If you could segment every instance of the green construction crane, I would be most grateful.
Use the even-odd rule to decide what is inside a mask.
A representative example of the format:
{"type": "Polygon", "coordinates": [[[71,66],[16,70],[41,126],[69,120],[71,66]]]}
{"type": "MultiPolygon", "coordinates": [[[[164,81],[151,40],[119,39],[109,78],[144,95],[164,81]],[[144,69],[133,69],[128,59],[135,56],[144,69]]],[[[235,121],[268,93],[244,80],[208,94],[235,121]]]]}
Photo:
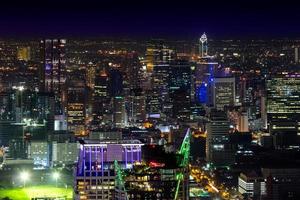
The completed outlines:
{"type": "MultiPolygon", "coordinates": [[[[179,154],[183,156],[183,157],[180,163],[180,166],[184,168],[187,167],[188,167],[189,162],[190,150],[190,135],[191,137],[190,129],[188,129],[184,138],[181,146],[179,152],[179,154]]],[[[176,175],[177,184],[174,199],[175,200],[178,198],[178,195],[180,187],[181,182],[183,181],[184,176],[185,175],[181,172],[176,175]]]]}
{"type": "Polygon", "coordinates": [[[123,171],[118,163],[118,162],[116,159],[114,162],[114,166],[116,174],[115,184],[116,186],[117,187],[122,191],[125,193],[125,198],[126,200],[128,199],[126,190],[125,189],[124,176],[123,171]]]}

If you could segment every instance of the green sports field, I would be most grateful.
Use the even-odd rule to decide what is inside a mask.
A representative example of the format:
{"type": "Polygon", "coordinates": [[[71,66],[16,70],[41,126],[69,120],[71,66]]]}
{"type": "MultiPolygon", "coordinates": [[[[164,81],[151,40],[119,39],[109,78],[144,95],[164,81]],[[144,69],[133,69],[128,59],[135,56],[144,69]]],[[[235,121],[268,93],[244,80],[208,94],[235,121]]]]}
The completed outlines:
{"type": "Polygon", "coordinates": [[[0,199],[7,197],[14,200],[30,200],[31,198],[38,197],[65,197],[68,199],[72,199],[73,195],[73,191],[72,188],[67,188],[69,189],[63,188],[57,188],[54,186],[33,186],[33,187],[6,189],[0,189],[0,199]]]}

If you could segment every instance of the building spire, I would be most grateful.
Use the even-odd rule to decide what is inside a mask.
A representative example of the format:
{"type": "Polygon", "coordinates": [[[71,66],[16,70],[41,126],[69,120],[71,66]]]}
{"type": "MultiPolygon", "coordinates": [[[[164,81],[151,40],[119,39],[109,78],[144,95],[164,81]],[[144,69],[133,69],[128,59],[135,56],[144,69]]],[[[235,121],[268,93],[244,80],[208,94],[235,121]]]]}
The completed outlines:
{"type": "Polygon", "coordinates": [[[200,42],[199,47],[199,53],[200,57],[202,57],[207,56],[208,52],[207,43],[207,37],[205,31],[200,38],[199,41],[200,42]]]}

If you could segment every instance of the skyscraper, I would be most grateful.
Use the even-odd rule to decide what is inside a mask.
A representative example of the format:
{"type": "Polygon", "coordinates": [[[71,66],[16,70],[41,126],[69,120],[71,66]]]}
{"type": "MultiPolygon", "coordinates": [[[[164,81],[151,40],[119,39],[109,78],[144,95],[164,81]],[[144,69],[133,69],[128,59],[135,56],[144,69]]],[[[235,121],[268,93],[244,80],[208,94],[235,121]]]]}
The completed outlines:
{"type": "Polygon", "coordinates": [[[31,51],[30,47],[20,47],[22,48],[18,48],[17,51],[17,56],[18,60],[25,61],[27,61],[31,60],[31,51]]]}
{"type": "Polygon", "coordinates": [[[204,57],[208,55],[208,41],[207,37],[205,33],[203,33],[199,40],[199,53],[200,57],[204,57]]]}
{"type": "Polygon", "coordinates": [[[212,89],[213,103],[214,107],[218,110],[225,110],[223,109],[227,106],[234,106],[235,104],[235,78],[223,77],[221,78],[214,78],[212,82],[212,89]]]}
{"type": "Polygon", "coordinates": [[[120,128],[124,128],[128,121],[125,106],[125,98],[121,96],[117,96],[113,98],[113,122],[115,127],[120,128]]]}
{"type": "Polygon", "coordinates": [[[228,150],[229,138],[229,122],[226,117],[224,113],[219,111],[217,112],[212,112],[210,117],[211,121],[207,124],[207,128],[206,149],[206,158],[207,162],[211,162],[217,165],[225,165],[231,163],[232,163],[232,156],[231,151],[228,150]]]}
{"type": "Polygon", "coordinates": [[[148,110],[150,115],[153,114],[159,114],[160,116],[164,113],[168,112],[168,106],[166,105],[169,100],[169,90],[168,86],[169,84],[170,66],[169,64],[166,64],[162,65],[155,65],[153,69],[152,78],[152,89],[148,104],[149,108],[148,110]]]}
{"type": "Polygon", "coordinates": [[[111,141],[103,142],[99,143],[98,141],[85,141],[85,144],[81,144],[79,154],[79,159],[76,168],[75,184],[74,188],[75,194],[75,199],[88,199],[107,200],[114,199],[115,182],[116,176],[114,166],[114,161],[118,162],[121,169],[131,168],[135,161],[141,161],[141,157],[142,145],[140,141],[134,140],[128,141],[111,141]]]}
{"type": "Polygon", "coordinates": [[[99,71],[101,72],[97,72],[95,76],[94,84],[93,97],[93,106],[92,110],[93,116],[93,120],[97,125],[107,123],[107,120],[104,120],[107,115],[109,115],[110,109],[111,96],[110,89],[110,83],[109,74],[105,71],[107,70],[103,69],[99,71]]]}
{"type": "Polygon", "coordinates": [[[270,78],[266,81],[267,97],[267,111],[268,125],[270,133],[274,135],[281,135],[282,140],[281,141],[283,146],[291,145],[296,142],[295,137],[300,134],[300,120],[300,104],[299,100],[300,94],[300,74],[291,74],[289,75],[284,75],[270,78]]]}
{"type": "Polygon", "coordinates": [[[212,94],[211,90],[213,79],[216,76],[218,63],[209,58],[201,58],[200,61],[195,64],[194,74],[193,75],[193,79],[195,94],[195,99],[197,103],[205,104],[207,105],[211,105],[212,103],[212,94]]]}
{"type": "Polygon", "coordinates": [[[168,92],[169,90],[170,98],[170,102],[172,106],[172,117],[174,118],[185,119],[189,119],[190,117],[191,95],[191,68],[188,62],[181,61],[177,61],[173,63],[172,63],[169,69],[168,92]]]}
{"type": "Polygon", "coordinates": [[[109,73],[110,87],[110,95],[113,97],[122,95],[123,91],[123,76],[121,72],[117,69],[110,69],[109,73]]]}
{"type": "Polygon", "coordinates": [[[146,116],[146,98],[142,90],[143,89],[136,89],[131,91],[131,94],[129,98],[129,106],[128,104],[129,114],[128,119],[131,123],[142,122],[145,120],[146,116]]]}
{"type": "Polygon", "coordinates": [[[86,103],[87,93],[86,86],[83,80],[73,80],[66,83],[68,84],[67,95],[67,114],[68,130],[74,132],[75,135],[80,136],[85,136],[86,134],[86,103]]]}
{"type": "Polygon", "coordinates": [[[45,39],[40,41],[40,47],[41,63],[39,69],[39,77],[40,83],[39,90],[42,92],[51,92],[55,94],[55,104],[56,102],[55,114],[61,114],[63,111],[62,101],[63,97],[63,86],[66,80],[65,67],[66,62],[65,51],[66,39],[45,39]]]}
{"type": "Polygon", "coordinates": [[[149,42],[147,46],[146,57],[146,62],[147,70],[148,72],[152,72],[155,66],[159,65],[163,65],[168,64],[174,59],[175,54],[174,50],[171,49],[165,45],[163,40],[153,40],[149,42]]]}

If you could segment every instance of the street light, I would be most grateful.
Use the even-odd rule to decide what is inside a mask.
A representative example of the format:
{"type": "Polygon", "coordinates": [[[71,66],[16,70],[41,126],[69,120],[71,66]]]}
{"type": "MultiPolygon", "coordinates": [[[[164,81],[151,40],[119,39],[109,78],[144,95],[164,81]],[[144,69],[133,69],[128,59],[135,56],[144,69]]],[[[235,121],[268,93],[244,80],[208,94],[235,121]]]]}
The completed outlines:
{"type": "Polygon", "coordinates": [[[25,189],[26,183],[26,181],[29,179],[30,175],[27,171],[23,171],[22,173],[21,171],[20,177],[23,182],[23,186],[25,189]]]}
{"type": "Polygon", "coordinates": [[[57,182],[60,177],[60,176],[59,172],[54,172],[53,175],[53,179],[54,177],[56,184],[56,188],[57,186],[57,182]]]}

